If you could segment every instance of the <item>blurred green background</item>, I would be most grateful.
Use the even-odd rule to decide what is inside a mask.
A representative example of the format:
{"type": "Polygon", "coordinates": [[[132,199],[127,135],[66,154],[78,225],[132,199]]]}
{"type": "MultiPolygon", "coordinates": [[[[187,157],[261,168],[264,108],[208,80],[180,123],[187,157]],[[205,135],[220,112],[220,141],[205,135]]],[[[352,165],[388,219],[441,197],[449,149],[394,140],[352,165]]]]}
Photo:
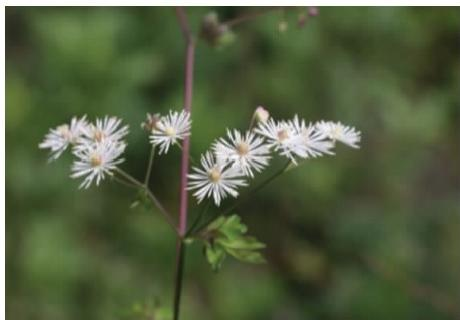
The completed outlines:
{"type": "MultiPolygon", "coordinates": [[[[310,121],[324,119],[339,120],[359,128],[363,137],[361,150],[338,147],[337,156],[314,159],[282,177],[237,209],[253,234],[268,244],[266,266],[245,265],[228,258],[220,274],[212,274],[199,246],[189,248],[181,319],[458,319],[460,315],[460,9],[454,8],[324,8],[317,17],[309,18],[304,28],[297,28],[296,19],[305,9],[274,12],[235,27],[235,42],[219,49],[198,41],[194,85],[192,152],[196,158],[228,127],[245,128],[256,105],[264,105],[276,118],[290,118],[296,113],[310,121]],[[287,31],[279,32],[279,22],[287,21],[287,31]]],[[[7,319],[148,319],[132,315],[133,310],[156,304],[169,308],[171,304],[175,239],[159,215],[137,208],[128,208],[136,196],[133,191],[109,182],[83,191],[78,190],[79,181],[69,179],[70,154],[49,165],[46,152],[37,148],[48,129],[69,120],[72,116],[86,114],[92,119],[106,114],[120,116],[131,128],[124,168],[141,179],[149,152],[147,136],[139,127],[146,113],[182,108],[184,43],[172,8],[48,8],[6,7],[6,269],[7,319]]],[[[178,149],[156,160],[152,187],[168,208],[177,213],[179,154],[178,149]]],[[[201,8],[187,8],[195,32],[205,14],[213,10],[226,20],[259,8],[201,8]]],[[[274,159],[272,170],[284,162],[274,159]]]]}

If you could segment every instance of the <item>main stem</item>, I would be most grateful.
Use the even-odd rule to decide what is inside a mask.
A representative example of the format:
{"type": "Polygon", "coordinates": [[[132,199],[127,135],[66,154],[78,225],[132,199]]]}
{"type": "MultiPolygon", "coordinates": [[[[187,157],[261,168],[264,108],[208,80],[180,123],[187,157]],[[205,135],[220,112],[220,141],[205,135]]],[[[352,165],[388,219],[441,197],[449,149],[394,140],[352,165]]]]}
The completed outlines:
{"type": "MultiPolygon", "coordinates": [[[[183,239],[186,233],[187,225],[188,206],[187,187],[187,180],[189,160],[190,143],[189,136],[183,140],[182,147],[180,186],[179,227],[179,236],[177,240],[176,249],[175,284],[174,293],[173,320],[179,320],[180,301],[182,288],[185,249],[183,239]]],[[[195,46],[189,23],[184,8],[180,7],[176,7],[176,15],[186,43],[185,62],[184,101],[184,110],[190,113],[191,111],[193,84],[193,73],[195,46]]]]}

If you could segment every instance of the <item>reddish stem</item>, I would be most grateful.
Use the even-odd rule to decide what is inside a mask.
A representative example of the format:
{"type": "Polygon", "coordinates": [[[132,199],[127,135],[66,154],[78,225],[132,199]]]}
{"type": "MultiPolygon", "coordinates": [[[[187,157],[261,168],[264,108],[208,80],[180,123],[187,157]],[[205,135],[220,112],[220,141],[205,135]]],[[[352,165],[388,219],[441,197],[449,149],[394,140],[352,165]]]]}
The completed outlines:
{"type": "MultiPolygon", "coordinates": [[[[186,42],[185,76],[184,87],[184,110],[190,113],[191,111],[193,84],[193,78],[194,56],[195,47],[188,21],[184,9],[181,7],[177,7],[176,12],[183,35],[186,42]]],[[[189,159],[190,140],[188,136],[183,141],[182,147],[181,170],[180,193],[179,225],[179,231],[181,236],[185,235],[187,224],[187,214],[188,202],[186,184],[187,186],[187,179],[189,159]]]]}
{"type": "MultiPolygon", "coordinates": [[[[179,231],[181,236],[185,235],[187,224],[188,203],[187,190],[187,178],[189,162],[190,144],[190,140],[188,136],[183,140],[182,147],[181,170],[180,193],[179,225],[179,231]]],[[[184,110],[191,112],[191,108],[193,84],[194,47],[193,41],[189,41],[188,40],[186,50],[185,77],[184,110]]]]}
{"type": "MultiPolygon", "coordinates": [[[[174,295],[173,318],[175,320],[179,319],[180,300],[181,296],[184,264],[184,259],[185,249],[183,239],[186,233],[187,225],[188,205],[187,184],[187,180],[189,161],[190,140],[188,136],[183,140],[182,149],[180,180],[180,196],[179,219],[179,237],[177,241],[176,250],[175,285],[174,295]]],[[[195,46],[189,23],[185,11],[182,7],[176,7],[176,13],[180,27],[186,43],[184,86],[184,110],[190,113],[191,109],[193,88],[193,76],[194,58],[195,46]]]]}

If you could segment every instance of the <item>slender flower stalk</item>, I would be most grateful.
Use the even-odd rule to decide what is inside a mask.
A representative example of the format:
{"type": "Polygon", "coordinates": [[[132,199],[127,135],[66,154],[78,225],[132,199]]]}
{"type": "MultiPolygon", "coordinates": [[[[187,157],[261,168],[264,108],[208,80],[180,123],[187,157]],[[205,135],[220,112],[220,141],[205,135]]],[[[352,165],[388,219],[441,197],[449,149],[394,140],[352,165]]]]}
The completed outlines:
{"type": "Polygon", "coordinates": [[[149,160],[147,168],[145,177],[144,182],[145,187],[148,188],[148,186],[150,179],[152,169],[154,160],[155,152],[155,146],[152,146],[150,151],[149,160]]]}
{"type": "Polygon", "coordinates": [[[190,226],[185,236],[186,238],[193,234],[196,228],[199,224],[208,211],[208,210],[211,205],[211,201],[209,200],[204,204],[202,209],[195,218],[191,225],[190,226]]]}
{"type": "Polygon", "coordinates": [[[165,219],[175,232],[178,235],[178,231],[172,218],[168,211],[167,211],[161,203],[151,191],[142,183],[123,170],[119,168],[116,168],[116,172],[122,177],[134,186],[141,190],[145,191],[147,196],[151,201],[157,208],[162,215],[163,215],[165,219]]]}
{"type": "MultiPolygon", "coordinates": [[[[276,172],[265,179],[242,196],[230,206],[221,213],[224,216],[229,214],[233,212],[233,210],[237,208],[240,204],[249,199],[255,194],[261,190],[274,180],[280,176],[284,173],[288,171],[292,163],[291,160],[288,160],[285,165],[284,165],[278,170],[276,172]]],[[[211,221],[217,217],[213,215],[198,227],[194,230],[193,230],[195,234],[199,234],[211,221]]]]}

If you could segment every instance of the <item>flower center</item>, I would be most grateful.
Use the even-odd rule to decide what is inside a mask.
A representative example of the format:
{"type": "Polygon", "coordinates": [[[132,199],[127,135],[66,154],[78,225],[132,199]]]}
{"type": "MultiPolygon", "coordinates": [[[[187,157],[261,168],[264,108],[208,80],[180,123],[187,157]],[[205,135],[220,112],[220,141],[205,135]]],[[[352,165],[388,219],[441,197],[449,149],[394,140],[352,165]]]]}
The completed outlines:
{"type": "Polygon", "coordinates": [[[165,134],[171,137],[175,136],[176,134],[176,130],[172,127],[166,127],[165,131],[164,129],[165,134]]]}
{"type": "Polygon", "coordinates": [[[216,168],[212,168],[209,172],[208,174],[210,179],[213,183],[217,183],[220,180],[221,176],[221,172],[216,168]]]}
{"type": "Polygon", "coordinates": [[[96,130],[94,133],[94,140],[97,142],[101,142],[105,136],[105,134],[100,130],[96,130]]]}
{"type": "Polygon", "coordinates": [[[289,136],[288,132],[284,129],[281,130],[277,132],[279,133],[277,133],[279,141],[281,141],[281,142],[289,138],[289,136]]]}
{"type": "Polygon", "coordinates": [[[239,155],[241,156],[245,156],[249,151],[249,145],[247,143],[243,142],[241,142],[236,148],[239,155]]]}
{"type": "Polygon", "coordinates": [[[90,158],[90,162],[92,167],[96,167],[101,165],[102,163],[102,159],[100,155],[98,154],[93,154],[90,158]]]}
{"type": "Polygon", "coordinates": [[[59,126],[57,129],[60,134],[66,139],[70,139],[71,137],[71,133],[67,124],[66,124],[59,126]]]}
{"type": "Polygon", "coordinates": [[[342,134],[342,128],[337,126],[338,127],[336,127],[332,130],[331,135],[332,139],[338,139],[342,134]]]}
{"type": "Polygon", "coordinates": [[[307,144],[310,140],[310,136],[308,130],[304,129],[302,131],[302,135],[306,143],[307,141],[307,144]]]}

